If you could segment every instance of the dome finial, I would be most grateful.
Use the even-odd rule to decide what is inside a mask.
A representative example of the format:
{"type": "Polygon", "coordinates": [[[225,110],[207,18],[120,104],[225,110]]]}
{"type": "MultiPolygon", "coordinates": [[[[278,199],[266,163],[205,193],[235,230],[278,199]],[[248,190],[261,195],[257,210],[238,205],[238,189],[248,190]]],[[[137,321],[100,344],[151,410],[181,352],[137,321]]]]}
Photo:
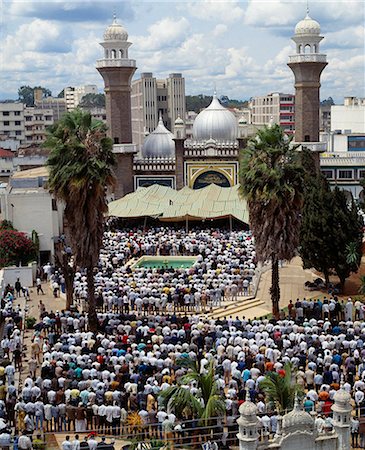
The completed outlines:
{"type": "Polygon", "coordinates": [[[116,24],[117,22],[117,17],[115,9],[113,11],[113,23],[116,24]]]}
{"type": "Polygon", "coordinates": [[[301,410],[300,405],[299,399],[298,397],[298,393],[296,390],[295,395],[294,402],[294,406],[293,410],[295,411],[299,411],[301,410]]]}
{"type": "Polygon", "coordinates": [[[309,0],[307,0],[307,4],[306,11],[308,17],[309,15],[309,0]]]}

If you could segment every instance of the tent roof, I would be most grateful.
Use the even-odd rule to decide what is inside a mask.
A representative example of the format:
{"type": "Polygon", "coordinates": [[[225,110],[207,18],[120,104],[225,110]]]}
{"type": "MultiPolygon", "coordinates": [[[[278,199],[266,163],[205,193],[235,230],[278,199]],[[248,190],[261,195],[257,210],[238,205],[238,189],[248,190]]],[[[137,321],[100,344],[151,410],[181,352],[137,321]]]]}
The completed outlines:
{"type": "Polygon", "coordinates": [[[249,223],[248,208],[246,201],[239,196],[239,186],[228,187],[220,187],[212,183],[203,189],[195,190],[185,187],[178,191],[168,187],[156,184],[148,187],[140,187],[135,192],[128,195],[109,204],[109,216],[113,216],[125,218],[135,218],[148,216],[153,217],[157,217],[161,220],[166,221],[175,221],[184,220],[188,218],[192,220],[213,219],[223,218],[231,216],[245,223],[249,223]]]}

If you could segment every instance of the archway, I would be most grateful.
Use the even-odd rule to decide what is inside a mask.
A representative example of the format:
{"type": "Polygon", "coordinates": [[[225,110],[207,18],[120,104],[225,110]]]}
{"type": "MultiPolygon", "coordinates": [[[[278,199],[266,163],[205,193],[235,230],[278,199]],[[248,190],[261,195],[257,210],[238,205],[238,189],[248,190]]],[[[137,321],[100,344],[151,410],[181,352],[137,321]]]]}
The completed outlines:
{"type": "Polygon", "coordinates": [[[230,187],[231,185],[228,179],[223,173],[213,170],[208,170],[198,176],[195,180],[193,184],[193,189],[199,189],[207,186],[211,184],[215,184],[221,187],[230,187]]]}

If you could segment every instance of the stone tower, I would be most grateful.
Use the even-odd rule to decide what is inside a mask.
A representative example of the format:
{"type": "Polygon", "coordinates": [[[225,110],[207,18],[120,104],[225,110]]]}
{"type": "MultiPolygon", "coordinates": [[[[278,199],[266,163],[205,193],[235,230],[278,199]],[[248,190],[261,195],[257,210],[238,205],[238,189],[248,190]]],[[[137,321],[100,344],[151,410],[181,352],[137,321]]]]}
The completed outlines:
{"type": "Polygon", "coordinates": [[[296,45],[296,54],[289,57],[289,61],[288,65],[293,72],[295,77],[295,142],[319,142],[319,136],[320,76],[327,64],[326,59],[326,54],[319,54],[319,43],[323,38],[320,34],[320,27],[319,23],[311,18],[307,9],[307,14],[305,18],[298,23],[295,28],[295,34],[292,38],[296,45]]]}
{"type": "Polygon", "coordinates": [[[104,55],[103,59],[98,60],[96,64],[97,69],[104,79],[106,102],[106,114],[108,129],[108,134],[112,139],[114,143],[113,151],[116,155],[117,165],[115,172],[117,180],[117,185],[115,189],[115,197],[119,198],[134,190],[133,179],[133,159],[135,152],[135,146],[132,145],[131,104],[131,83],[132,77],[136,70],[136,61],[128,58],[128,50],[131,44],[128,40],[128,33],[117,21],[115,15],[113,22],[106,30],[104,34],[104,40],[100,43],[104,50],[104,55]]]}
{"type": "Polygon", "coordinates": [[[335,393],[334,398],[334,403],[331,408],[333,412],[333,426],[338,436],[338,450],[350,450],[350,441],[351,413],[352,409],[351,402],[351,396],[342,388],[343,380],[341,383],[341,388],[335,393]]]}

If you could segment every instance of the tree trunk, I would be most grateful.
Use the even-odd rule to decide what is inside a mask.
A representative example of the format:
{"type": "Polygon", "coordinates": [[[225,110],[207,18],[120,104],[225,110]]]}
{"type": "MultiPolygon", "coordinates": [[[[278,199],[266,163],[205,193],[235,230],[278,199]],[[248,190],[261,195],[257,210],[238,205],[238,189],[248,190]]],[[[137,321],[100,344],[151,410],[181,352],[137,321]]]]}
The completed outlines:
{"type": "Polygon", "coordinates": [[[328,270],[324,270],[323,275],[324,273],[326,287],[328,287],[330,281],[329,278],[329,274],[328,270]]]}
{"type": "Polygon", "coordinates": [[[87,267],[87,276],[88,298],[88,327],[90,331],[96,333],[98,329],[98,324],[96,308],[95,290],[94,281],[93,267],[87,267]]]}
{"type": "Polygon", "coordinates": [[[279,262],[274,254],[273,256],[272,254],[272,284],[270,290],[271,297],[272,303],[272,312],[273,316],[277,319],[279,319],[279,304],[280,298],[279,275],[279,262]]]}

